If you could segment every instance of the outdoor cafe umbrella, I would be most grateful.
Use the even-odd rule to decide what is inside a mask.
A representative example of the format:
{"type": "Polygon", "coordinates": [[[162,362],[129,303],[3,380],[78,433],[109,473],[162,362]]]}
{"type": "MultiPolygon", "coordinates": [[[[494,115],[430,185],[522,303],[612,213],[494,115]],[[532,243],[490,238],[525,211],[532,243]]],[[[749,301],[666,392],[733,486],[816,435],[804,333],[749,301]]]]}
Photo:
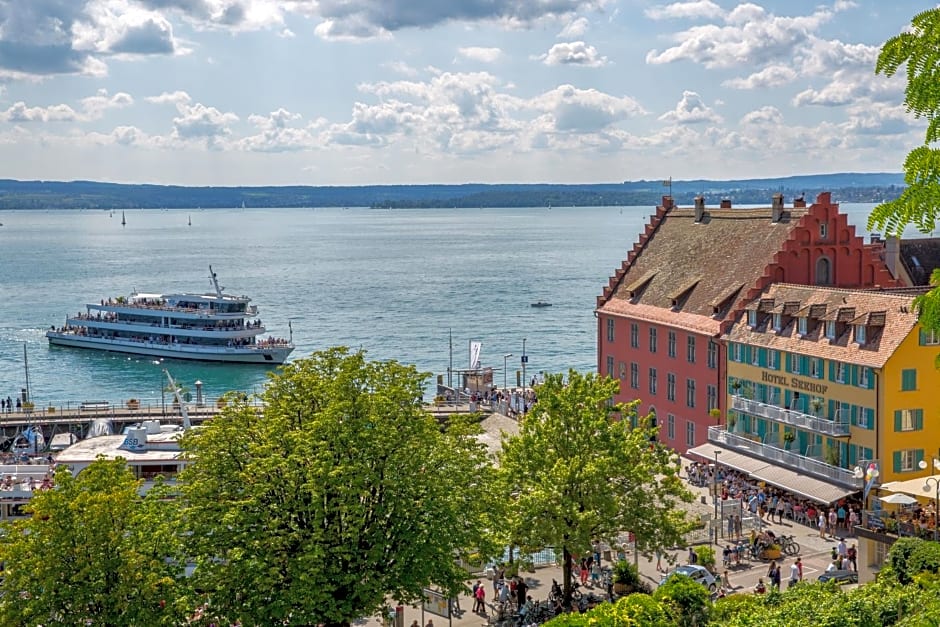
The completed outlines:
{"type": "Polygon", "coordinates": [[[880,497],[880,500],[886,503],[905,505],[910,505],[917,502],[916,498],[900,493],[893,493],[888,496],[880,497]]]}

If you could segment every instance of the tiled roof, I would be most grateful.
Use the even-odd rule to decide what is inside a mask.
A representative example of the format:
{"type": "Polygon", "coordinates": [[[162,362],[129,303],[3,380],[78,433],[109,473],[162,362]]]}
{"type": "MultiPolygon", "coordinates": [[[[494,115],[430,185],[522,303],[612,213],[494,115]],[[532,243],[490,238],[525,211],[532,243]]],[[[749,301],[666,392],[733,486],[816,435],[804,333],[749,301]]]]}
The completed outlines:
{"type": "Polygon", "coordinates": [[[648,235],[641,238],[642,251],[627,265],[610,298],[598,308],[604,312],[653,318],[657,321],[679,324],[678,313],[685,314],[684,323],[689,324],[688,316],[702,317],[693,326],[718,332],[720,320],[743,294],[742,287],[755,285],[798,221],[807,212],[806,208],[786,208],[779,223],[771,222],[771,207],[756,209],[707,209],[701,222],[696,224],[694,208],[670,208],[646,230],[648,235]],[[640,306],[661,309],[656,315],[646,310],[640,312],[640,306]],[[643,289],[635,289],[645,283],[643,289]]]}
{"type": "Polygon", "coordinates": [[[853,290],[785,284],[774,284],[765,290],[759,298],[773,298],[775,302],[799,301],[802,305],[800,313],[804,313],[807,307],[818,310],[825,306],[828,313],[823,319],[857,324],[861,321],[868,323],[867,342],[863,345],[856,344],[850,324],[842,325],[839,336],[832,340],[825,338],[825,324],[815,324],[804,337],[798,336],[796,319],[791,320],[784,328],[777,332],[768,329],[768,323],[764,321],[755,329],[750,329],[744,316],[722,338],[729,341],[879,368],[883,366],[889,358],[917,324],[917,316],[913,309],[914,290],[853,290]]]}
{"type": "Polygon", "coordinates": [[[916,238],[912,239],[901,239],[900,244],[900,258],[915,285],[928,285],[931,273],[935,269],[940,267],[940,238],[916,238]]]}

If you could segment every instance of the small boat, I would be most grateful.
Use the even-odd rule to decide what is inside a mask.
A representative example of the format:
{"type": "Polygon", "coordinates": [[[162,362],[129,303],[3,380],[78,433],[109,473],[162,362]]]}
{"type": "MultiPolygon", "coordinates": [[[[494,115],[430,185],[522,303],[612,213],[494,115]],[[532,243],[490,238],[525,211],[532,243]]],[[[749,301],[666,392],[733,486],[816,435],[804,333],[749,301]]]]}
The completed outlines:
{"type": "Polygon", "coordinates": [[[540,308],[547,307],[551,307],[552,303],[542,301],[538,301],[530,304],[531,307],[540,308]]]}

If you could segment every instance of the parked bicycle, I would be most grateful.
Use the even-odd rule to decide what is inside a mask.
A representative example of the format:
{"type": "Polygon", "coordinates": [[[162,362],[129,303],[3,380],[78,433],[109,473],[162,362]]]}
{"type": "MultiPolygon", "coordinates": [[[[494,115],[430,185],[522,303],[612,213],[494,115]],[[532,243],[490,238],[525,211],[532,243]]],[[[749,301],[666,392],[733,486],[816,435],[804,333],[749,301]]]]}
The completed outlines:
{"type": "Polygon", "coordinates": [[[794,540],[795,536],[791,535],[789,536],[777,536],[777,542],[781,548],[782,553],[789,556],[794,556],[800,554],[800,545],[794,540]]]}

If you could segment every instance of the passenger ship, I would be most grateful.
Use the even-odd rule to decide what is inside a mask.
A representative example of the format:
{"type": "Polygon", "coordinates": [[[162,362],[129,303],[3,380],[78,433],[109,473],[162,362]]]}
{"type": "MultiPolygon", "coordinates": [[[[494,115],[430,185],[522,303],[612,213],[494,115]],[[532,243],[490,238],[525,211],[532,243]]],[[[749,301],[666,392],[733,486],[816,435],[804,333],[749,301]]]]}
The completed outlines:
{"type": "Polygon", "coordinates": [[[51,345],[88,348],[134,354],[178,359],[243,363],[282,364],[293,350],[292,333],[290,339],[263,337],[267,330],[257,316],[257,307],[250,304],[250,297],[225,295],[210,265],[210,279],[215,293],[197,294],[186,293],[170,294],[133,293],[128,297],[120,297],[86,305],[86,312],[67,317],[65,327],[50,329],[46,335],[51,345]]]}

